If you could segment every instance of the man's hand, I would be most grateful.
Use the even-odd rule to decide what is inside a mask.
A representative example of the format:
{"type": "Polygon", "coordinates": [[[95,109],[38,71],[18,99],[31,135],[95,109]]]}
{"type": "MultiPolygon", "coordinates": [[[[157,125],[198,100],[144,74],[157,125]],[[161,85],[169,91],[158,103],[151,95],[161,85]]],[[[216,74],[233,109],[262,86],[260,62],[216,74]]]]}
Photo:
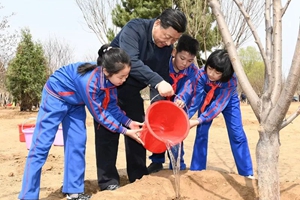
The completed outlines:
{"type": "Polygon", "coordinates": [[[174,92],[172,87],[169,83],[165,81],[160,81],[162,82],[158,83],[157,88],[158,91],[161,96],[165,97],[174,95],[174,92]]]}

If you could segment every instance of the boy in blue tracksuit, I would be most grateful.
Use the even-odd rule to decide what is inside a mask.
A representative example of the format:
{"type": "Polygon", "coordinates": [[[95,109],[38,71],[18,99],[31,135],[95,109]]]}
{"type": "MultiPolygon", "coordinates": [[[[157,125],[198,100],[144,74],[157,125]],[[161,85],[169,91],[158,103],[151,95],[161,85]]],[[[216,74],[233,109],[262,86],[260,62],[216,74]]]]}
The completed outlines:
{"type": "MultiPolygon", "coordinates": [[[[173,100],[180,108],[187,109],[186,112],[189,113],[188,110],[191,104],[191,100],[195,94],[194,95],[195,81],[195,77],[199,70],[193,63],[195,57],[199,51],[199,44],[197,40],[186,34],[183,34],[180,38],[176,47],[173,51],[169,63],[169,70],[170,82],[176,95],[173,100]]],[[[163,164],[165,161],[165,152],[159,154],[153,153],[149,158],[153,161],[148,167],[149,173],[157,172],[163,168],[162,162],[163,164]]],[[[183,158],[184,152],[182,143],[181,151],[180,166],[180,170],[186,170],[186,165],[183,158]]],[[[177,146],[171,148],[175,159],[178,157],[177,146]]],[[[170,169],[172,169],[172,166],[170,162],[170,169]]]]}
{"type": "Polygon", "coordinates": [[[107,45],[103,45],[99,51],[97,63],[76,63],[67,65],[55,71],[49,78],[44,87],[42,94],[41,106],[39,110],[31,146],[29,150],[23,177],[22,189],[19,195],[19,199],[25,200],[39,199],[41,172],[42,167],[46,160],[60,123],[62,123],[64,142],[64,176],[62,192],[67,194],[67,199],[80,200],[86,200],[91,197],[84,193],[85,154],[86,140],[86,127],[85,123],[86,117],[85,105],[94,118],[103,126],[116,134],[121,133],[129,136],[139,142],[141,142],[137,135],[141,124],[128,118],[117,105],[117,91],[116,86],[120,85],[125,81],[129,74],[131,61],[126,52],[118,48],[112,48],[107,45]],[[126,126],[133,130],[130,130],[124,126],[126,126]]]}
{"type": "Polygon", "coordinates": [[[202,170],[206,169],[207,157],[208,136],[208,132],[214,118],[222,112],[226,125],[230,142],[231,148],[239,174],[253,179],[253,173],[252,162],[248,145],[248,141],[243,128],[241,114],[240,105],[237,90],[237,78],[235,74],[228,54],[226,50],[216,50],[209,56],[204,68],[200,70],[197,76],[197,84],[196,95],[193,100],[193,104],[189,110],[190,118],[198,110],[198,119],[190,121],[191,128],[197,125],[196,137],[193,152],[190,170],[202,170]]]}

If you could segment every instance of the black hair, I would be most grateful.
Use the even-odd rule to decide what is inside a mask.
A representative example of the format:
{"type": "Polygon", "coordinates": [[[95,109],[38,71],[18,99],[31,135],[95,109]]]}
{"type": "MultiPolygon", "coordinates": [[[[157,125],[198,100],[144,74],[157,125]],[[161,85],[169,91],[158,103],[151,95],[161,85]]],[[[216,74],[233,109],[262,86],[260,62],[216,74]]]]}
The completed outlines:
{"type": "Polygon", "coordinates": [[[82,75],[86,74],[85,73],[94,69],[98,66],[103,66],[101,67],[105,68],[109,75],[107,76],[113,76],[111,75],[116,74],[120,71],[124,69],[125,65],[131,66],[131,61],[129,55],[123,50],[119,48],[109,46],[109,44],[105,44],[101,46],[101,47],[98,51],[97,65],[95,65],[88,63],[82,64],[82,65],[78,67],[77,72],[82,75]]]}
{"type": "Polygon", "coordinates": [[[181,11],[177,9],[173,9],[169,8],[169,9],[164,10],[161,14],[157,19],[160,19],[161,22],[161,26],[165,29],[169,28],[170,27],[174,28],[178,33],[184,33],[186,30],[187,24],[187,20],[185,14],[181,11]]]}
{"type": "Polygon", "coordinates": [[[219,49],[211,53],[207,60],[206,64],[205,65],[205,71],[207,71],[207,66],[208,66],[216,70],[217,71],[222,73],[222,78],[221,76],[220,82],[227,82],[232,78],[234,71],[229,55],[227,51],[223,49],[219,49]]]}
{"type": "Polygon", "coordinates": [[[199,51],[199,42],[194,38],[187,34],[183,34],[179,39],[177,44],[176,47],[176,51],[178,52],[185,51],[191,54],[192,55],[198,55],[199,51]]]}

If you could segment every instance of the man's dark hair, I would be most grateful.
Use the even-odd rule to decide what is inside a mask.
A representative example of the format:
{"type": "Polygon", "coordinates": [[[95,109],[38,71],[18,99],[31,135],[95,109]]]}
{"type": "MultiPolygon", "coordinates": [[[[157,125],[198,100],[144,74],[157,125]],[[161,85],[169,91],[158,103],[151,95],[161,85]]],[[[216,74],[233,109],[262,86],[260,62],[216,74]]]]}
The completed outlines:
{"type": "Polygon", "coordinates": [[[173,9],[169,8],[169,9],[164,10],[158,18],[161,22],[161,26],[165,29],[169,28],[170,27],[174,28],[178,33],[184,33],[186,30],[187,24],[187,20],[185,14],[181,11],[177,9],[173,9]]]}

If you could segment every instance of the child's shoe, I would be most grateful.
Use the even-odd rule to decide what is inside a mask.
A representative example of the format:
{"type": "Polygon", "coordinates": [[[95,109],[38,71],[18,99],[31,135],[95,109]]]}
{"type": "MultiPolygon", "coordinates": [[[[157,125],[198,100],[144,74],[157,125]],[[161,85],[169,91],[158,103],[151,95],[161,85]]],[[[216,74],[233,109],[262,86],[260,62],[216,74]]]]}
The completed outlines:
{"type": "Polygon", "coordinates": [[[248,175],[249,176],[245,176],[247,177],[245,178],[254,179],[256,178],[252,175],[248,175]]]}
{"type": "Polygon", "coordinates": [[[67,194],[67,200],[89,200],[91,197],[92,196],[82,193],[78,194],[67,194]]]}

